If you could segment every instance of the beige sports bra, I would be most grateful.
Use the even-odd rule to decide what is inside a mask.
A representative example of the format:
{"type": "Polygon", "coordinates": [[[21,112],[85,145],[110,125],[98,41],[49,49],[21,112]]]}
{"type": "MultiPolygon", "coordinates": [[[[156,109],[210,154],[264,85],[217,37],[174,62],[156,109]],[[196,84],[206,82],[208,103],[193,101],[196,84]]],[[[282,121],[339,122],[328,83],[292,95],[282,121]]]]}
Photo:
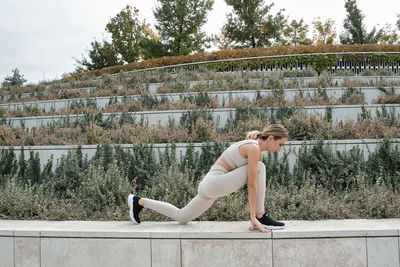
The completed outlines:
{"type": "Polygon", "coordinates": [[[225,160],[232,169],[232,170],[245,165],[248,164],[248,159],[243,157],[240,153],[239,151],[239,147],[244,144],[253,143],[257,144],[258,146],[258,142],[255,140],[250,139],[248,140],[244,140],[231,145],[222,153],[222,155],[225,160]]]}

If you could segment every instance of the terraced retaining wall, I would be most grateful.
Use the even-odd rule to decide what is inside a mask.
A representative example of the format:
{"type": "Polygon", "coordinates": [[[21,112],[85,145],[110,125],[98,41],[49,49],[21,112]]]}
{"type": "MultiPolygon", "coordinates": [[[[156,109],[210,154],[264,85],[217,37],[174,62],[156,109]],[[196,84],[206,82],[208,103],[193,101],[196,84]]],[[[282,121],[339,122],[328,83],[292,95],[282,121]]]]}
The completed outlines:
{"type": "Polygon", "coordinates": [[[115,222],[95,222],[71,221],[57,222],[35,221],[0,221],[0,267],[27,266],[57,267],[72,266],[98,267],[103,266],[136,266],[147,267],[186,266],[195,267],[214,266],[270,266],[274,267],[301,266],[348,266],[399,267],[400,219],[382,219],[380,220],[339,220],[317,221],[286,221],[285,229],[264,233],[248,230],[248,222],[191,222],[186,225],[180,225],[175,222],[147,222],[137,225],[127,221],[115,222]]]}
{"type": "MultiPolygon", "coordinates": [[[[390,104],[380,105],[351,105],[329,106],[306,106],[296,108],[297,112],[303,111],[308,115],[316,114],[322,119],[326,116],[327,109],[331,109],[331,120],[335,126],[341,121],[356,121],[361,117],[363,113],[368,114],[373,118],[376,118],[379,111],[382,115],[383,109],[397,118],[400,113],[400,104],[390,104]]],[[[24,117],[3,118],[2,124],[10,125],[12,127],[22,127],[29,129],[36,127],[47,126],[55,123],[61,124],[66,121],[71,122],[81,121],[85,116],[84,114],[78,114],[76,115],[64,115],[46,116],[24,117]]],[[[171,123],[179,124],[181,116],[191,110],[170,110],[158,111],[147,111],[131,112],[127,114],[133,117],[136,122],[142,122],[147,125],[156,125],[167,126],[171,123]]],[[[219,127],[225,127],[229,119],[235,119],[236,109],[230,108],[208,110],[213,117],[213,122],[218,124],[219,127]]],[[[102,113],[102,121],[109,119],[119,120],[123,113],[102,113]]],[[[268,108],[264,111],[267,116],[271,116],[279,110],[278,108],[268,108]]]]}
{"type": "MultiPolygon", "coordinates": [[[[381,83],[400,83],[400,76],[342,76],[344,77],[335,76],[327,78],[327,82],[332,86],[342,86],[346,82],[356,81],[368,84],[368,86],[375,86],[381,83]]],[[[319,77],[295,77],[293,78],[283,78],[282,80],[285,85],[289,85],[300,87],[307,87],[319,81],[319,77]]],[[[46,86],[46,90],[53,90],[55,94],[62,92],[65,90],[73,90],[85,92],[90,94],[101,88],[99,87],[88,87],[67,89],[68,84],[64,84],[63,89],[52,89],[51,85],[46,86]]],[[[44,92],[33,92],[29,93],[25,93],[10,95],[6,95],[0,96],[0,100],[6,102],[13,98],[22,99],[32,97],[37,97],[44,92]]],[[[153,94],[157,93],[157,89],[167,84],[163,82],[157,83],[149,83],[141,84],[142,87],[148,89],[149,93],[153,94]]],[[[191,81],[187,82],[187,86],[192,89],[195,85],[202,84],[209,86],[221,82],[221,80],[207,80],[203,81],[191,81]]],[[[268,82],[268,78],[263,79],[249,79],[248,83],[256,83],[264,87],[265,87],[268,82]]],[[[119,89],[126,88],[123,85],[118,85],[117,88],[119,89]]],[[[102,80],[94,80],[100,84],[102,80]]],[[[85,82],[93,82],[95,81],[82,81],[85,82]]]]}
{"type": "MultiPolygon", "coordinates": [[[[144,96],[140,95],[129,95],[127,96],[119,96],[71,99],[63,99],[39,101],[31,101],[0,104],[0,107],[9,109],[10,110],[22,110],[27,107],[32,108],[37,107],[45,112],[54,111],[58,111],[64,109],[69,109],[73,105],[77,103],[82,103],[83,105],[94,104],[100,109],[106,107],[110,102],[115,103],[121,103],[127,99],[137,100],[144,96]]],[[[351,89],[347,88],[324,88],[320,89],[316,88],[305,88],[301,89],[286,89],[282,90],[286,100],[293,101],[295,96],[300,96],[311,100],[322,93],[326,93],[326,96],[330,98],[340,99],[351,89]]],[[[212,91],[206,92],[209,97],[218,99],[219,105],[227,104],[232,99],[247,99],[250,101],[255,101],[258,96],[262,97],[266,95],[273,94],[276,90],[237,90],[233,91],[212,91]]],[[[371,104],[375,100],[386,95],[385,90],[391,93],[400,94],[400,87],[393,88],[387,87],[379,89],[375,87],[360,87],[358,88],[351,88],[352,91],[363,94],[365,98],[365,104],[371,104]]],[[[163,97],[174,103],[185,97],[194,97],[199,96],[200,92],[193,92],[189,93],[172,93],[156,94],[150,95],[160,101],[163,97]]]]}

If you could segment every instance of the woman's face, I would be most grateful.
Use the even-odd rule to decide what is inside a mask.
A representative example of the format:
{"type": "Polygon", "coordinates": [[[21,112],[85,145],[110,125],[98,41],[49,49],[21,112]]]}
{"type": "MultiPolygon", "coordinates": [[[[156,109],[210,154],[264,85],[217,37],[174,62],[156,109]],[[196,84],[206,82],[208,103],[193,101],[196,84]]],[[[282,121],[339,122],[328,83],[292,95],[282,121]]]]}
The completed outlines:
{"type": "Polygon", "coordinates": [[[275,152],[279,152],[285,144],[287,140],[286,136],[276,140],[275,141],[273,136],[269,136],[266,140],[266,150],[271,153],[275,152]]]}

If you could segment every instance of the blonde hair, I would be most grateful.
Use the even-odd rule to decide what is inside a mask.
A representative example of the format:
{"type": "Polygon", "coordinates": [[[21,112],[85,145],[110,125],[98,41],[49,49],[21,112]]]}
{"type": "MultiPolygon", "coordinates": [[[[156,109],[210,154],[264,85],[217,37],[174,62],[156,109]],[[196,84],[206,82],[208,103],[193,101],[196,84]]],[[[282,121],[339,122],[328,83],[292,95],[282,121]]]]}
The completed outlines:
{"type": "Polygon", "coordinates": [[[252,139],[256,140],[257,139],[261,139],[266,140],[269,136],[273,136],[275,141],[276,140],[277,140],[284,137],[289,138],[289,136],[288,132],[282,125],[276,124],[271,124],[266,127],[262,132],[256,130],[248,132],[246,138],[247,139],[252,139]]]}

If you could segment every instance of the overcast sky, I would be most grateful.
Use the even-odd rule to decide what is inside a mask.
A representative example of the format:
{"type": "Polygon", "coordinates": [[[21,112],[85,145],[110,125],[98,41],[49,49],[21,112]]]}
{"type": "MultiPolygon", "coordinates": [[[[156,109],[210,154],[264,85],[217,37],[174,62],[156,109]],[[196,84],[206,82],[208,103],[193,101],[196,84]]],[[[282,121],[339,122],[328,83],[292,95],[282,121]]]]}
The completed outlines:
{"type": "MultiPolygon", "coordinates": [[[[0,0],[0,82],[7,76],[11,75],[11,69],[18,68],[29,83],[59,78],[64,74],[75,70],[73,57],[81,59],[81,54],[90,48],[90,42],[95,38],[99,40],[107,36],[105,29],[106,23],[128,4],[139,9],[139,18],[154,26],[155,22],[153,11],[157,4],[157,0],[115,0],[111,1],[101,0],[65,0],[61,1],[47,0],[0,0]]],[[[324,20],[328,18],[335,19],[336,31],[340,34],[345,15],[344,0],[277,0],[265,2],[270,3],[276,3],[271,13],[275,13],[280,9],[285,9],[284,13],[290,19],[304,19],[312,31],[311,23],[315,17],[319,16],[324,20]]],[[[370,31],[376,24],[382,27],[389,22],[394,28],[397,18],[396,14],[400,13],[400,0],[382,0],[378,1],[364,0],[358,0],[357,4],[365,16],[365,23],[370,31]]],[[[215,0],[213,9],[208,15],[208,21],[203,29],[209,34],[218,34],[226,19],[226,14],[231,10],[226,5],[224,0],[215,0]]]]}

